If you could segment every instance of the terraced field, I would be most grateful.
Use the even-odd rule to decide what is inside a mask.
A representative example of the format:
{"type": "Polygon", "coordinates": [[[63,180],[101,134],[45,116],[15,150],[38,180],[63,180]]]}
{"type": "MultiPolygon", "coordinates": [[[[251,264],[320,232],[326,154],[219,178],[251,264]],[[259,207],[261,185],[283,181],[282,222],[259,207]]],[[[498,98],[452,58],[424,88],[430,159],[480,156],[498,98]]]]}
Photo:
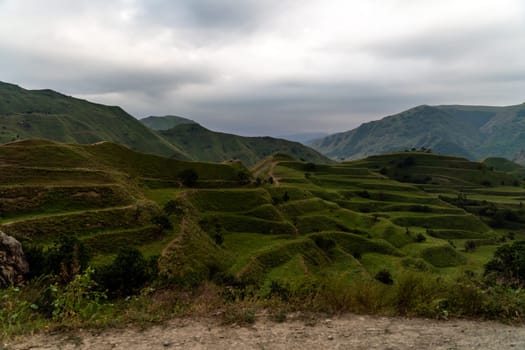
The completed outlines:
{"type": "Polygon", "coordinates": [[[373,279],[379,271],[388,270],[394,279],[408,271],[418,271],[453,279],[468,273],[479,275],[497,247],[507,239],[525,239],[522,203],[525,192],[518,178],[463,159],[418,152],[412,152],[370,157],[363,160],[330,165],[322,165],[302,162],[285,155],[275,155],[256,164],[251,173],[238,162],[220,164],[185,162],[137,153],[108,142],[86,146],[61,144],[47,141],[21,141],[0,146],[0,229],[27,244],[49,246],[58,235],[75,235],[93,252],[95,265],[109,262],[119,247],[129,245],[137,247],[147,256],[160,255],[159,268],[164,280],[191,285],[210,279],[222,284],[256,287],[253,293],[264,296],[278,285],[293,289],[322,276],[337,276],[348,281],[355,279],[373,279]],[[198,180],[189,187],[180,174],[186,170],[193,170],[198,180]],[[472,249],[465,249],[467,241],[472,249]]]}
{"type": "MultiPolygon", "coordinates": [[[[414,153],[415,162],[402,170],[418,178],[423,175],[430,177],[429,183],[400,182],[390,177],[400,177],[380,169],[403,160],[406,154],[372,157],[366,160],[332,165],[318,165],[296,161],[282,154],[262,161],[252,169],[259,184],[227,189],[197,189],[173,191],[173,199],[191,207],[190,213],[194,221],[190,231],[198,231],[211,249],[200,252],[212,256],[220,256],[219,261],[211,259],[208,266],[201,266],[201,274],[211,278],[217,269],[222,270],[220,279],[236,284],[260,286],[258,293],[264,295],[274,284],[292,286],[307,283],[311,277],[332,274],[349,278],[370,278],[383,269],[390,270],[395,278],[407,271],[422,271],[454,279],[468,273],[481,274],[485,264],[508,234],[507,230],[500,227],[491,227],[492,221],[488,218],[481,216],[451,200],[459,196],[476,197],[501,209],[509,206],[519,211],[519,199],[525,192],[515,177],[491,171],[480,164],[457,158],[426,154],[414,153]],[[472,241],[477,249],[467,252],[464,247],[466,241],[472,241]],[[488,187],[486,181],[506,185],[488,187]],[[446,186],[441,180],[447,175],[446,186]]],[[[179,251],[189,250],[181,239],[176,246],[179,251]]],[[[524,235],[516,231],[518,238],[524,235]]]]}
{"type": "Polygon", "coordinates": [[[182,187],[179,174],[186,169],[191,169],[197,173],[199,186],[231,186],[238,183],[237,174],[243,168],[236,164],[231,165],[184,162],[134,152],[124,147],[109,143],[100,143],[92,145],[71,145],[41,140],[27,140],[0,145],[0,230],[17,238],[25,244],[48,246],[61,235],[74,235],[85,243],[93,255],[95,264],[110,261],[120,246],[128,245],[138,247],[146,256],[159,255],[164,247],[176,237],[179,220],[173,219],[174,230],[163,228],[156,223],[155,218],[162,215],[162,207],[154,201],[147,198],[146,193],[160,192],[154,188],[167,185],[182,187]]]}

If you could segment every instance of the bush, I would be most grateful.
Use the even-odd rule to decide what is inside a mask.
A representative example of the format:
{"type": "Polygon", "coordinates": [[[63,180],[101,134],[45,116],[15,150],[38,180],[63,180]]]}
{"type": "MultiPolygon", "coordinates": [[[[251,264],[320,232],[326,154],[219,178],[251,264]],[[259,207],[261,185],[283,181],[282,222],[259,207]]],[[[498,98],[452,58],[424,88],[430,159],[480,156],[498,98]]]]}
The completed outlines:
{"type": "Polygon", "coordinates": [[[384,284],[388,285],[392,285],[393,283],[394,282],[391,274],[390,271],[386,270],[387,269],[382,269],[375,275],[375,279],[384,284]]]}
{"type": "Polygon", "coordinates": [[[112,264],[102,267],[96,276],[96,280],[102,289],[108,290],[110,297],[125,297],[137,293],[154,274],[151,270],[150,266],[142,254],[138,249],[131,247],[122,247],[118,252],[112,264]]]}
{"type": "Polygon", "coordinates": [[[69,320],[73,319],[88,320],[102,310],[101,302],[106,299],[105,293],[96,290],[96,283],[92,278],[94,270],[90,267],[82,274],[76,275],[72,281],[62,289],[58,284],[51,285],[51,291],[54,297],[52,304],[53,308],[52,316],[55,321],[69,320]]]}
{"type": "Polygon", "coordinates": [[[464,244],[464,248],[465,252],[474,252],[476,248],[476,242],[472,240],[466,240],[464,244]]]}
{"type": "Polygon", "coordinates": [[[422,233],[418,233],[415,238],[415,240],[418,244],[419,243],[426,241],[426,237],[422,233]]]}
{"type": "Polygon", "coordinates": [[[248,172],[244,171],[240,171],[237,173],[237,177],[239,184],[244,185],[250,183],[251,177],[251,176],[248,172]]]}
{"type": "Polygon", "coordinates": [[[494,254],[494,258],[485,265],[485,275],[494,277],[504,284],[507,284],[513,286],[522,286],[525,282],[525,241],[517,241],[510,245],[504,245],[498,248],[494,254]]]}
{"type": "Polygon", "coordinates": [[[183,211],[179,206],[176,200],[170,200],[164,205],[163,210],[166,215],[180,215],[184,212],[183,211]]]}
{"type": "Polygon", "coordinates": [[[304,170],[308,172],[312,172],[316,171],[317,167],[314,163],[308,162],[310,163],[306,163],[304,167],[304,170]]]}
{"type": "MultiPolygon", "coordinates": [[[[53,274],[57,276],[60,283],[64,284],[73,280],[75,276],[83,272],[87,267],[90,259],[90,255],[85,246],[77,237],[73,236],[60,235],[55,241],[53,246],[44,254],[44,259],[46,262],[46,268],[43,269],[44,272],[53,274]]],[[[32,257],[36,259],[36,255],[32,257]]]]}
{"type": "Polygon", "coordinates": [[[160,216],[156,216],[151,219],[151,222],[159,227],[159,229],[164,230],[168,230],[173,228],[173,226],[169,218],[165,215],[158,215],[160,216]]]}
{"type": "Polygon", "coordinates": [[[183,185],[187,187],[191,187],[195,185],[198,179],[198,175],[195,170],[191,169],[186,169],[181,172],[180,171],[179,177],[183,185]]]}

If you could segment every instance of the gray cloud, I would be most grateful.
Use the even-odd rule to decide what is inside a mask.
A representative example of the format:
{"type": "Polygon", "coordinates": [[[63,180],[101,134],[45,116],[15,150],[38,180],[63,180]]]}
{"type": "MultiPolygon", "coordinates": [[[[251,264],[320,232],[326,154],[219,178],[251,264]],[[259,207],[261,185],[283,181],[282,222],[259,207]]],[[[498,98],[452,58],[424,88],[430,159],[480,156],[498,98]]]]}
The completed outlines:
{"type": "Polygon", "coordinates": [[[210,128],[249,135],[262,134],[278,135],[303,131],[343,131],[356,126],[361,122],[395,113],[419,104],[512,104],[522,102],[525,89],[525,6],[518,0],[503,0],[497,6],[489,0],[441,1],[409,1],[397,0],[390,2],[346,0],[191,0],[118,0],[114,1],[92,0],[67,1],[63,0],[0,0],[0,79],[31,88],[50,88],[97,102],[121,106],[135,116],[176,114],[195,119],[210,128]]]}

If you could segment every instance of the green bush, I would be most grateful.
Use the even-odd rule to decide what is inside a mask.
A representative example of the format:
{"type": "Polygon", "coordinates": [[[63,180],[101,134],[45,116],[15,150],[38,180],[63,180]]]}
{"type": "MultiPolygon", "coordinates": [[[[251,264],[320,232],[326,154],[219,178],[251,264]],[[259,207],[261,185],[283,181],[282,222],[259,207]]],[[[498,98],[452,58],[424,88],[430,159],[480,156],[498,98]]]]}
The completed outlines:
{"type": "Polygon", "coordinates": [[[196,171],[192,169],[185,169],[179,173],[179,177],[183,185],[187,187],[192,187],[196,184],[199,177],[196,171]]]}
{"type": "Polygon", "coordinates": [[[60,283],[65,284],[71,281],[78,274],[83,272],[87,267],[91,257],[83,242],[74,236],[60,235],[54,242],[53,246],[46,251],[39,247],[28,248],[30,269],[30,276],[35,277],[44,274],[51,274],[55,275],[60,283]]]}
{"type": "Polygon", "coordinates": [[[63,288],[56,284],[52,285],[51,289],[54,299],[52,303],[53,307],[52,317],[55,321],[74,320],[88,320],[94,318],[103,308],[102,302],[106,299],[105,293],[101,292],[96,289],[97,284],[92,278],[94,271],[90,266],[83,274],[75,275],[72,281],[63,288]]]}
{"type": "Polygon", "coordinates": [[[388,285],[392,285],[394,282],[391,274],[390,271],[386,270],[387,269],[383,269],[376,273],[375,278],[375,279],[384,284],[388,285]]]}
{"type": "Polygon", "coordinates": [[[109,296],[114,297],[125,297],[136,293],[144,286],[147,281],[151,279],[153,274],[148,263],[139,250],[132,247],[121,247],[118,252],[117,255],[111,264],[103,267],[99,271],[94,278],[98,281],[100,289],[108,291],[109,296]]]}
{"type": "Polygon", "coordinates": [[[525,282],[525,241],[517,241],[510,245],[504,245],[498,248],[494,254],[494,258],[485,265],[485,275],[494,277],[504,284],[515,286],[522,286],[525,282]]]}

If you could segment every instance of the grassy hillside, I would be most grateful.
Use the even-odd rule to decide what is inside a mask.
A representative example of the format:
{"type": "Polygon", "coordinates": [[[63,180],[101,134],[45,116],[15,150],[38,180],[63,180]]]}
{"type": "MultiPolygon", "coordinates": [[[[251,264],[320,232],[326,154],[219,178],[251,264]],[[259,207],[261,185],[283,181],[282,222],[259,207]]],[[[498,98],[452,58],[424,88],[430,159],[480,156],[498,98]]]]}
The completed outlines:
{"type": "Polygon", "coordinates": [[[522,178],[525,178],[525,168],[519,164],[502,157],[490,157],[483,160],[483,164],[490,168],[491,168],[497,171],[509,173],[516,175],[522,178]]]}
{"type": "Polygon", "coordinates": [[[141,119],[140,120],[144,125],[151,129],[156,130],[167,130],[182,124],[196,124],[193,120],[181,117],[168,115],[169,116],[152,116],[141,119]]]}
{"type": "Polygon", "coordinates": [[[170,142],[182,149],[194,159],[202,161],[213,161],[240,160],[244,165],[251,166],[261,159],[276,153],[285,153],[295,158],[317,163],[331,163],[329,159],[317,152],[299,143],[270,137],[246,137],[235,135],[211,131],[197,124],[182,124],[168,130],[159,131],[160,135],[170,142]]]}
{"type": "Polygon", "coordinates": [[[103,141],[109,141],[125,145],[137,151],[182,159],[188,158],[177,147],[167,142],[120,108],[101,105],[63,95],[51,90],[26,90],[14,85],[0,82],[0,143],[32,138],[43,138],[62,142],[88,144],[103,141]]]}
{"type": "MultiPolygon", "coordinates": [[[[465,269],[479,274],[487,260],[506,234],[500,230],[510,227],[521,227],[522,214],[517,199],[525,193],[516,178],[510,175],[491,171],[481,164],[458,158],[422,153],[409,153],[416,161],[411,165],[415,177],[427,175],[435,179],[435,183],[406,182],[412,179],[402,177],[403,182],[395,181],[396,174],[382,174],[380,170],[387,165],[396,168],[405,161],[407,154],[401,153],[335,165],[315,165],[280,156],[266,159],[254,167],[254,175],[261,179],[262,186],[251,188],[214,189],[178,193],[174,198],[189,205],[195,223],[191,230],[206,233],[208,238],[214,240],[222,255],[220,267],[226,280],[242,284],[256,284],[264,295],[274,285],[289,285],[298,288],[314,274],[341,276],[350,279],[371,277],[383,269],[389,269],[396,277],[410,271],[423,271],[449,278],[460,276],[465,269]],[[514,222],[507,220],[497,221],[493,214],[485,215],[482,209],[491,206],[496,210],[520,213],[514,222]],[[467,241],[480,248],[475,252],[465,252],[464,246],[467,241]],[[473,198],[468,202],[458,202],[458,198],[473,198]],[[492,181],[494,185],[489,186],[483,181],[492,181]]],[[[199,276],[212,276],[217,261],[200,266],[199,276]]],[[[164,265],[182,264],[173,252],[164,265]]],[[[184,251],[185,243],[180,241],[166,250],[184,251]]],[[[185,279],[184,275],[170,270],[169,277],[178,280],[185,279]]]]}
{"type": "Polygon", "coordinates": [[[135,152],[125,147],[107,142],[91,145],[65,144],[44,140],[23,140],[0,145],[0,230],[12,235],[26,243],[48,245],[61,234],[76,236],[87,244],[97,259],[103,261],[115,254],[119,245],[133,245],[139,247],[148,255],[159,254],[162,248],[175,237],[176,233],[163,230],[155,221],[155,217],[162,215],[162,206],[147,198],[146,193],[165,186],[177,191],[184,187],[184,171],[191,169],[197,176],[193,186],[202,187],[230,187],[239,185],[239,172],[248,172],[237,164],[217,164],[180,161],[163,157],[135,152]]]}
{"type": "Polygon", "coordinates": [[[365,157],[369,155],[401,151],[407,149],[429,148],[438,153],[455,155],[473,159],[478,159],[492,156],[511,158],[525,147],[525,140],[522,136],[525,132],[525,125],[522,121],[525,111],[525,104],[506,107],[468,106],[451,105],[447,106],[421,106],[375,121],[363,124],[359,127],[349,131],[328,136],[310,143],[312,147],[334,159],[356,159],[365,157]]]}
{"type": "MultiPolygon", "coordinates": [[[[401,152],[336,164],[318,164],[297,160],[287,155],[276,155],[260,160],[250,172],[238,162],[223,164],[187,162],[138,153],[114,144],[76,145],[37,140],[27,140],[0,145],[0,230],[19,238],[25,247],[38,246],[51,249],[59,235],[78,238],[93,255],[90,264],[105,272],[120,247],[137,247],[150,261],[155,282],[139,296],[94,306],[91,299],[82,301],[87,308],[59,320],[107,323],[130,320],[155,320],[175,313],[186,314],[194,310],[221,310],[226,319],[243,322],[251,316],[245,304],[255,300],[287,310],[378,312],[443,317],[450,314],[512,318],[523,309],[521,291],[503,289],[494,297],[494,289],[480,290],[484,267],[504,241],[525,240],[525,213],[522,202],[525,197],[523,183],[512,175],[495,171],[482,164],[465,159],[422,152],[401,152]],[[183,172],[192,169],[198,176],[190,186],[184,180],[183,172]]],[[[26,295],[30,297],[39,286],[31,283],[26,295]]],[[[133,256],[121,270],[141,259],[133,256]]],[[[41,311],[30,309],[31,318],[41,311]]]]}

